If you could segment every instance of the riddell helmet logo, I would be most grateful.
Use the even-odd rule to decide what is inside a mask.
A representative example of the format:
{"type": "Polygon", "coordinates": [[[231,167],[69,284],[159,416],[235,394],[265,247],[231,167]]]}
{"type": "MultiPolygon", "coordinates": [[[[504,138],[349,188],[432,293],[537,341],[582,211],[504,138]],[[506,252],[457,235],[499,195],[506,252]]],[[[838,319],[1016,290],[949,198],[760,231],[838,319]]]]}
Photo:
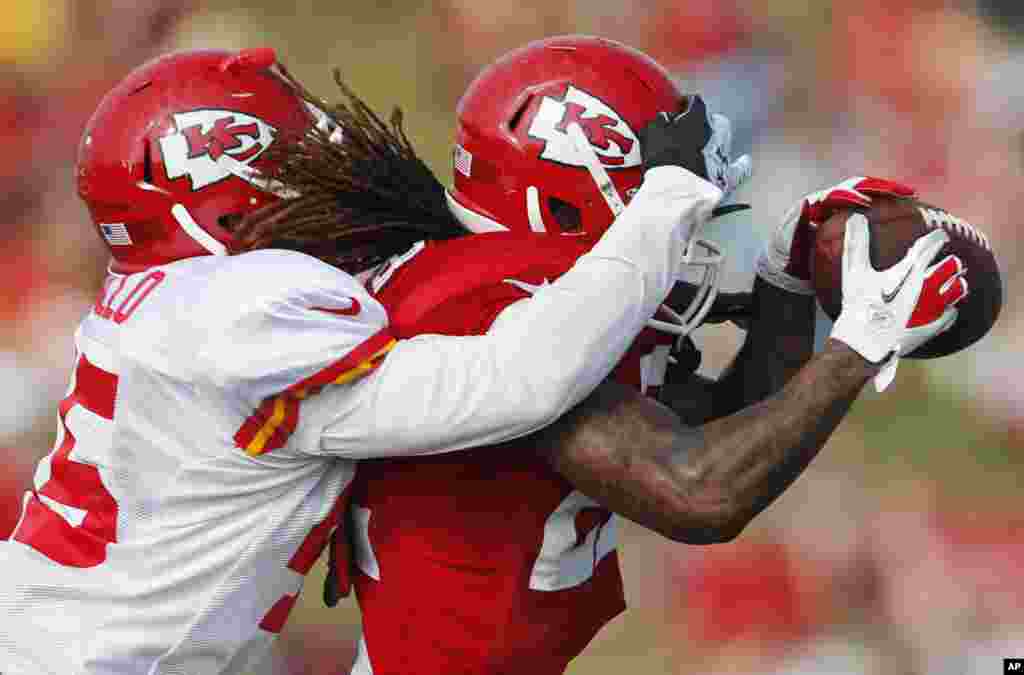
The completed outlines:
{"type": "Polygon", "coordinates": [[[570,85],[562,100],[545,96],[528,130],[528,135],[546,143],[540,157],[561,164],[580,167],[585,166],[567,131],[569,124],[576,123],[581,127],[602,164],[611,169],[639,166],[642,160],[639,141],[635,133],[621,116],[611,107],[587,92],[570,85]]]}
{"type": "Polygon", "coordinates": [[[246,114],[228,110],[203,109],[173,114],[174,129],[159,139],[168,178],[173,179],[188,176],[193,190],[199,190],[233,175],[261,188],[260,174],[249,165],[265,151],[273,141],[277,130],[263,120],[246,114]]]}

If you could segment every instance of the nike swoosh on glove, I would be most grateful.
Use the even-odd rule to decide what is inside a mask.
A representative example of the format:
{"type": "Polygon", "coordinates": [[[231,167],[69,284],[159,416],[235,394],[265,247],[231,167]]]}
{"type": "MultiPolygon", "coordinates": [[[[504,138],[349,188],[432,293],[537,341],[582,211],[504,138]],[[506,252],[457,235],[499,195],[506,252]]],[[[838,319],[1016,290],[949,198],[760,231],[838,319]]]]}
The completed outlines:
{"type": "Polygon", "coordinates": [[[820,225],[840,210],[870,207],[873,196],[913,197],[916,193],[915,189],[897,182],[879,178],[855,176],[829,188],[808,194],[787,212],[767,243],[757,261],[757,275],[769,283],[789,292],[805,295],[814,295],[810,281],[811,257],[813,253],[815,231],[820,225]]]}
{"type": "Polygon", "coordinates": [[[900,356],[911,352],[952,326],[958,316],[955,305],[968,294],[962,261],[951,254],[936,263],[931,262],[949,239],[945,231],[937,229],[915,241],[902,260],[888,269],[876,271],[870,263],[870,232],[867,219],[863,214],[852,214],[847,221],[844,238],[842,286],[843,307],[832,329],[831,337],[843,342],[873,363],[887,362],[875,378],[876,390],[883,391],[893,380],[900,356]]]}

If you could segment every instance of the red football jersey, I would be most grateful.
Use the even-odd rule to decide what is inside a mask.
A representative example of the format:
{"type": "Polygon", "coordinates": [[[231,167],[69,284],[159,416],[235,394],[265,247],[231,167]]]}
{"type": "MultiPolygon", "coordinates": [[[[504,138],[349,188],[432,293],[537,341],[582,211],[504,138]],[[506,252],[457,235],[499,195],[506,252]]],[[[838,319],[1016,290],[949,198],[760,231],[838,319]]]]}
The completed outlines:
{"type": "MultiPolygon", "coordinates": [[[[363,643],[353,673],[381,675],[559,675],[602,626],[626,608],[615,546],[615,518],[552,470],[527,438],[511,442],[505,451],[475,450],[410,460],[362,460],[352,490],[352,512],[356,566],[354,581],[363,617],[363,643]]],[[[426,244],[391,262],[369,282],[390,316],[392,334],[401,339],[427,333],[466,335],[483,334],[503,309],[531,293],[531,288],[561,276],[590,246],[585,239],[497,232],[426,244]]],[[[660,384],[673,337],[646,329],[614,373],[622,381],[649,388],[660,384]]]]}

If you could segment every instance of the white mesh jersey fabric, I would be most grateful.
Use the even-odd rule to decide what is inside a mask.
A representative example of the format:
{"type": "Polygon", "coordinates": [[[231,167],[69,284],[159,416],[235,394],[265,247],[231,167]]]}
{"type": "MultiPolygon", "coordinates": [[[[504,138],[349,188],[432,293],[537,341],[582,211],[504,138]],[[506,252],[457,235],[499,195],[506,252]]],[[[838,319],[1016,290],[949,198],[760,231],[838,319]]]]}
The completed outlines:
{"type": "Polygon", "coordinates": [[[55,451],[39,463],[33,491],[26,493],[21,520],[10,541],[0,541],[0,669],[4,675],[202,675],[243,672],[260,660],[301,589],[305,572],[320,553],[343,503],[355,462],[320,457],[303,451],[302,444],[317,435],[303,432],[301,406],[267,407],[267,400],[304,383],[309,400],[325,372],[332,378],[353,364],[345,363],[386,327],[384,311],[353,278],[298,253],[266,251],[238,256],[190,259],[127,277],[112,275],[95,307],[76,332],[77,357],[67,396],[60,405],[55,451]]]}

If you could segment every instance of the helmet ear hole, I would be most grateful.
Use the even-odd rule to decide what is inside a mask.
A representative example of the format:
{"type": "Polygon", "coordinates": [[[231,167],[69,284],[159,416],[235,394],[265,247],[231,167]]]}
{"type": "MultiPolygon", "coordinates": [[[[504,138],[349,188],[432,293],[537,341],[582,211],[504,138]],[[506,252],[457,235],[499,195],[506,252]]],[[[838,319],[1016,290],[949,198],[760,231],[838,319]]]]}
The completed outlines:
{"type": "Polygon", "coordinates": [[[509,120],[508,127],[511,132],[515,132],[523,116],[530,104],[533,98],[532,94],[526,96],[515,112],[509,120]]]}
{"type": "Polygon", "coordinates": [[[152,184],[153,180],[152,167],[151,148],[149,138],[143,141],[144,145],[143,150],[143,181],[147,184],[152,184]]]}
{"type": "Polygon", "coordinates": [[[226,214],[220,215],[217,220],[218,225],[226,231],[234,233],[236,229],[245,216],[243,214],[235,213],[226,214]]]}
{"type": "Polygon", "coordinates": [[[582,221],[581,210],[572,204],[556,197],[548,197],[548,208],[562,232],[570,233],[574,233],[582,231],[582,221]]]}

